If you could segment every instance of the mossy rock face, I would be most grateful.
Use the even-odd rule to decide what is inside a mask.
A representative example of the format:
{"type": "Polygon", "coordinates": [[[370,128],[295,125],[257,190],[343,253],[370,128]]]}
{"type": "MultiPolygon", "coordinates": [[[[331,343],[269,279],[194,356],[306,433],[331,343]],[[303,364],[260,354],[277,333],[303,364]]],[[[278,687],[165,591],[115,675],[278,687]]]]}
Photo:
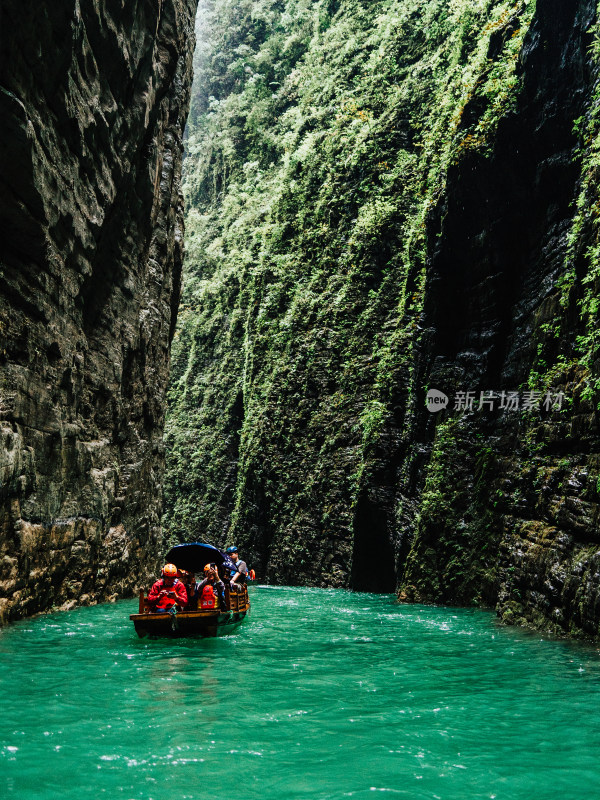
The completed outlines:
{"type": "Polygon", "coordinates": [[[593,186],[594,31],[595,3],[411,0],[242,2],[202,1],[185,173],[188,243],[182,304],[174,348],[167,427],[166,526],[175,539],[205,538],[242,547],[263,580],[403,592],[406,598],[499,606],[504,616],[568,630],[591,615],[591,590],[569,589],[577,601],[545,588],[548,568],[565,560],[597,535],[597,427],[593,377],[597,372],[592,317],[594,215],[585,211],[593,186]],[[505,410],[478,406],[480,392],[501,391],[564,393],[562,409],[505,410]],[[432,415],[424,406],[430,387],[450,397],[447,409],[432,415]],[[460,391],[474,391],[474,409],[454,409],[460,391]]]}

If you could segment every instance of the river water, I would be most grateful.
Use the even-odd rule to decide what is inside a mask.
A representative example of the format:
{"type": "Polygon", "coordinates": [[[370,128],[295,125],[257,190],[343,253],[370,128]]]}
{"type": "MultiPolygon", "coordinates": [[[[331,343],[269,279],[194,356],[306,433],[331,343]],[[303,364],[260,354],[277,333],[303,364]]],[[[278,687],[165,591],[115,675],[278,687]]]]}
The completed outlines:
{"type": "Polygon", "coordinates": [[[17,624],[0,634],[1,664],[0,796],[27,800],[121,798],[150,800],[225,797],[331,800],[350,798],[375,800],[379,793],[400,798],[571,800],[598,796],[600,765],[600,656],[593,648],[499,626],[490,612],[396,604],[392,596],[280,587],[251,587],[252,613],[237,634],[213,640],[146,641],[138,639],[128,618],[138,603],[127,601],[45,616],[17,624]]]}

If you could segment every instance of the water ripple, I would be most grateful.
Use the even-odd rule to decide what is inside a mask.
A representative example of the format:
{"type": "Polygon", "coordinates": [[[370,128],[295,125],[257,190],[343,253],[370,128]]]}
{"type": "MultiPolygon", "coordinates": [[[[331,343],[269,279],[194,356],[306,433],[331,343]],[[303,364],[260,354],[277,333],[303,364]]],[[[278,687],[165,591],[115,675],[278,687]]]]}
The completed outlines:
{"type": "Polygon", "coordinates": [[[3,796],[32,800],[119,798],[153,800],[173,791],[182,800],[222,790],[234,774],[243,776],[243,793],[246,798],[332,800],[372,798],[378,793],[416,799],[574,800],[595,795],[598,781],[600,660],[595,649],[500,627],[491,614],[480,611],[397,605],[391,597],[329,590],[252,586],[253,612],[238,634],[215,640],[145,641],[137,639],[127,617],[137,603],[125,602],[31,619],[0,632],[0,695],[4,712],[0,748],[3,796]]]}

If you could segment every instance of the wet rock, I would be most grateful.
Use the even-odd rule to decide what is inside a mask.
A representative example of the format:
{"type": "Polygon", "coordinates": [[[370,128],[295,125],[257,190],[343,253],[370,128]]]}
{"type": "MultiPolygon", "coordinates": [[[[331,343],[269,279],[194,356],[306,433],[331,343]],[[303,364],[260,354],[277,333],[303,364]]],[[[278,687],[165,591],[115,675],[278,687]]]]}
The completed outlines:
{"type": "Polygon", "coordinates": [[[130,593],[154,572],[161,547],[161,477],[164,455],[161,442],[170,345],[180,285],[182,206],[179,190],[183,129],[188,109],[195,1],[176,0],[128,5],[116,0],[68,2],[46,5],[6,0],[1,8],[0,88],[0,234],[2,238],[0,281],[0,622],[49,608],[92,602],[119,593],[130,593]],[[24,583],[16,590],[15,563],[24,583]]]}

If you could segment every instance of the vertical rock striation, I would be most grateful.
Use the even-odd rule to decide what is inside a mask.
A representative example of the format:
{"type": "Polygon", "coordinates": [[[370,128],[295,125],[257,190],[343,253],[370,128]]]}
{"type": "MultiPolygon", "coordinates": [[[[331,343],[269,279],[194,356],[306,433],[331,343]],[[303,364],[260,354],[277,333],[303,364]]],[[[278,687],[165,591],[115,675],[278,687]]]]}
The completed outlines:
{"type": "Polygon", "coordinates": [[[129,592],[154,569],[161,542],[160,530],[164,397],[179,290],[182,258],[182,201],[179,190],[183,129],[187,113],[192,64],[194,0],[75,0],[52,4],[3,0],[0,19],[0,160],[0,622],[56,606],[89,602],[129,592]]]}
{"type": "MultiPolygon", "coordinates": [[[[418,414],[410,434],[417,448],[427,448],[432,438],[431,461],[422,476],[419,512],[402,578],[402,596],[444,602],[495,604],[502,618],[573,635],[600,636],[600,485],[597,346],[592,332],[598,329],[597,311],[585,311],[586,288],[597,298],[599,286],[591,251],[597,236],[596,223],[587,218],[585,188],[589,181],[586,152],[594,144],[588,123],[597,112],[597,67],[591,52],[597,3],[587,0],[567,5],[550,0],[539,0],[520,55],[519,71],[521,84],[514,108],[501,118],[491,153],[462,155],[448,171],[446,190],[429,219],[430,250],[423,316],[424,336],[417,371],[420,385],[443,388],[451,394],[474,388],[477,408],[480,390],[520,390],[521,401],[527,391],[564,395],[562,407],[521,412],[486,408],[479,413],[418,414]]],[[[463,114],[476,119],[481,110],[474,102],[463,114]]]]}

